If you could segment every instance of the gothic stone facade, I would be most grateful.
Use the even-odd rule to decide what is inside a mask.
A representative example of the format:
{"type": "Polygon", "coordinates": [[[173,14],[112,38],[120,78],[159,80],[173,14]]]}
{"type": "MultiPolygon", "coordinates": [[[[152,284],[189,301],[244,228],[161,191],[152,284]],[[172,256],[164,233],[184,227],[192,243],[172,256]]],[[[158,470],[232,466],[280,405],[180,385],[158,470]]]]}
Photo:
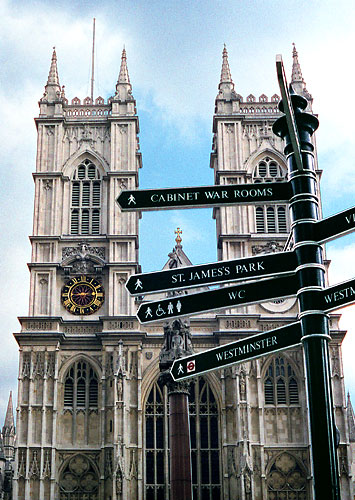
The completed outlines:
{"type": "MultiPolygon", "coordinates": [[[[13,496],[15,500],[156,500],[168,498],[168,404],[166,390],[158,381],[158,362],[163,340],[163,324],[141,327],[135,318],[136,304],[123,287],[128,276],[140,271],[138,259],[138,214],[120,212],[114,201],[122,188],[138,188],[138,174],[141,163],[138,138],[139,126],[124,50],[115,95],[107,101],[75,98],[69,103],[59,83],[55,51],[36,123],[38,134],[32,249],[29,316],[20,318],[21,331],[15,334],[20,350],[16,459],[13,496]]],[[[190,422],[194,499],[207,499],[274,500],[284,498],[303,500],[312,499],[305,379],[302,348],[292,349],[215,372],[193,381],[190,391],[190,422]]],[[[225,49],[213,123],[213,148],[211,159],[217,185],[284,181],[287,173],[282,143],[270,130],[278,114],[278,95],[243,98],[235,92],[225,49]]],[[[287,205],[274,202],[214,209],[217,231],[218,257],[222,260],[282,250],[288,244],[289,222],[287,205]]],[[[291,298],[191,317],[190,326],[195,352],[294,322],[297,315],[297,301],[291,298]]],[[[335,411],[340,435],[339,458],[343,500],[352,498],[351,481],[351,459],[342,367],[341,344],[345,334],[338,326],[339,315],[332,314],[330,343],[335,411]]],[[[311,98],[306,90],[294,48],[293,81],[296,90],[311,98]]],[[[179,240],[166,266],[189,263],[179,240]]]]}

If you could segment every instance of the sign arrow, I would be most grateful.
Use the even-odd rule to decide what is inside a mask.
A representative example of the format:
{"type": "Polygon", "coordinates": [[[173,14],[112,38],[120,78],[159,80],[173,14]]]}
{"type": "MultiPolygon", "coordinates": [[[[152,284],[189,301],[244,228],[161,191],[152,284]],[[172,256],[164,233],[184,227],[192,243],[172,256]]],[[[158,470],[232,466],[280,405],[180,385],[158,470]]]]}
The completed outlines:
{"type": "Polygon", "coordinates": [[[264,277],[289,273],[295,270],[297,266],[296,257],[294,251],[282,252],[256,256],[252,257],[192,266],[181,267],[173,269],[148,273],[137,274],[130,276],[125,286],[131,295],[142,295],[155,292],[183,288],[188,288],[211,284],[250,279],[257,277],[264,277]]]}
{"type": "Polygon", "coordinates": [[[226,205],[243,204],[249,204],[261,201],[271,201],[288,202],[292,195],[289,181],[288,182],[268,183],[244,184],[221,186],[209,186],[177,188],[157,189],[122,191],[116,200],[122,211],[152,210],[182,208],[201,208],[226,205]]]}
{"type": "Polygon", "coordinates": [[[186,295],[180,295],[157,301],[141,304],[137,312],[137,317],[142,324],[148,323],[159,320],[165,320],[183,316],[195,314],[212,310],[244,305],[262,301],[295,295],[298,289],[298,284],[295,275],[290,276],[268,279],[241,285],[229,286],[214,290],[186,295]]]}
{"type": "Polygon", "coordinates": [[[327,242],[338,237],[342,236],[355,230],[355,207],[351,208],[334,215],[321,220],[317,222],[315,226],[317,242],[322,243],[327,242]]]}
{"type": "Polygon", "coordinates": [[[178,381],[193,377],[204,373],[219,369],[268,354],[276,352],[300,344],[302,335],[300,322],[296,322],[289,325],[273,330],[250,336],[247,338],[223,345],[203,352],[179,359],[175,360],[171,368],[171,374],[174,380],[178,381]]]}
{"type": "Polygon", "coordinates": [[[348,305],[355,303],[355,279],[351,279],[331,287],[329,287],[321,291],[320,298],[321,303],[319,308],[325,312],[330,312],[348,305]]]}

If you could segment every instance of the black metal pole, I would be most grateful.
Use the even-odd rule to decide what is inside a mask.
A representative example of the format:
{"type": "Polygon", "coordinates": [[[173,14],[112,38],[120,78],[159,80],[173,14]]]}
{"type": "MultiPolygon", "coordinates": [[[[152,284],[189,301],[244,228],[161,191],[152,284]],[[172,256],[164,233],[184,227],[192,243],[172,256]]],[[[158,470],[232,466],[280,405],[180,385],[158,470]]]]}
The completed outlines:
{"type": "MultiPolygon", "coordinates": [[[[285,116],[278,119],[273,126],[274,133],[284,139],[286,144],[284,152],[287,158],[289,174],[293,194],[290,203],[290,211],[295,251],[298,263],[297,272],[299,283],[298,299],[299,307],[299,316],[302,328],[308,395],[310,426],[311,450],[314,480],[313,484],[315,500],[340,500],[338,469],[336,449],[336,430],[333,407],[328,343],[330,339],[328,318],[318,305],[320,291],[325,285],[325,271],[321,247],[314,239],[314,224],[319,218],[319,202],[317,194],[317,180],[314,164],[313,146],[310,138],[318,126],[318,118],[306,112],[307,100],[301,96],[293,94],[291,99],[297,125],[301,150],[303,169],[299,169],[296,164],[285,116]]],[[[279,110],[283,111],[283,105],[281,101],[279,110]]]]}

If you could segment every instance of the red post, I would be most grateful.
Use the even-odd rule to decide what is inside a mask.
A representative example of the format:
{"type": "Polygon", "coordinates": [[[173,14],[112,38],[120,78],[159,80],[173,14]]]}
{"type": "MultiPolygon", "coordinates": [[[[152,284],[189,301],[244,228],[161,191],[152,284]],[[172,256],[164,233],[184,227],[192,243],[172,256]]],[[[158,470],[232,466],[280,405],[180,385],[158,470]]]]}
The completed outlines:
{"type": "Polygon", "coordinates": [[[188,402],[188,396],[181,383],[168,384],[169,396],[169,405],[170,409],[169,418],[170,460],[170,500],[192,500],[192,488],[191,467],[190,446],[189,425],[188,402]]]}

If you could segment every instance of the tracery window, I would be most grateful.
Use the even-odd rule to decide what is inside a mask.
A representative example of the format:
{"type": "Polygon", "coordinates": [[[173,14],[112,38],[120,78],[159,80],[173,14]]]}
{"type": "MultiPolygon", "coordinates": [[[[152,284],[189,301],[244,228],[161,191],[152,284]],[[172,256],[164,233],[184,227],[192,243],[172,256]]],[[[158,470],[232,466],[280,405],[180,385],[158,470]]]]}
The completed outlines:
{"type": "MultiPolygon", "coordinates": [[[[255,209],[255,215],[256,233],[289,233],[289,224],[287,214],[286,205],[273,204],[271,205],[258,205],[255,209]]],[[[287,179],[286,171],[273,159],[267,156],[260,161],[259,161],[254,170],[253,175],[253,183],[266,183],[283,182],[287,179]]]]}
{"type": "Polygon", "coordinates": [[[260,161],[259,161],[254,170],[253,175],[253,183],[277,182],[281,182],[285,181],[287,176],[285,170],[281,167],[277,161],[267,156],[260,161]]]}
{"type": "MultiPolygon", "coordinates": [[[[221,492],[219,419],[217,403],[208,382],[201,377],[191,383],[189,401],[190,429],[192,471],[193,495],[193,500],[219,500],[222,496],[221,492]]],[[[168,459],[169,455],[168,430],[168,402],[167,389],[158,381],[153,386],[149,394],[145,408],[145,500],[164,500],[168,497],[169,479],[168,474],[169,466],[168,459]]]]}
{"type": "Polygon", "coordinates": [[[299,394],[297,378],[295,373],[290,363],[286,359],[281,356],[278,356],[271,361],[266,371],[264,382],[264,396],[266,405],[299,405],[299,394]]]}
{"type": "Polygon", "coordinates": [[[98,169],[90,160],[85,159],[74,172],[71,184],[71,211],[70,234],[100,234],[100,220],[101,198],[101,177],[98,169]]]}
{"type": "Polygon", "coordinates": [[[92,408],[97,408],[98,404],[98,378],[96,373],[93,369],[87,362],[81,360],[75,362],[69,369],[64,382],[64,407],[87,409],[92,408]]]}
{"type": "Polygon", "coordinates": [[[290,453],[283,452],[275,460],[270,469],[266,479],[268,495],[268,500],[306,500],[307,496],[307,488],[306,475],[294,457],[290,453]]]}
{"type": "Polygon", "coordinates": [[[85,455],[80,454],[71,458],[61,473],[59,481],[60,500],[99,500],[99,477],[93,465],[85,455]]]}

